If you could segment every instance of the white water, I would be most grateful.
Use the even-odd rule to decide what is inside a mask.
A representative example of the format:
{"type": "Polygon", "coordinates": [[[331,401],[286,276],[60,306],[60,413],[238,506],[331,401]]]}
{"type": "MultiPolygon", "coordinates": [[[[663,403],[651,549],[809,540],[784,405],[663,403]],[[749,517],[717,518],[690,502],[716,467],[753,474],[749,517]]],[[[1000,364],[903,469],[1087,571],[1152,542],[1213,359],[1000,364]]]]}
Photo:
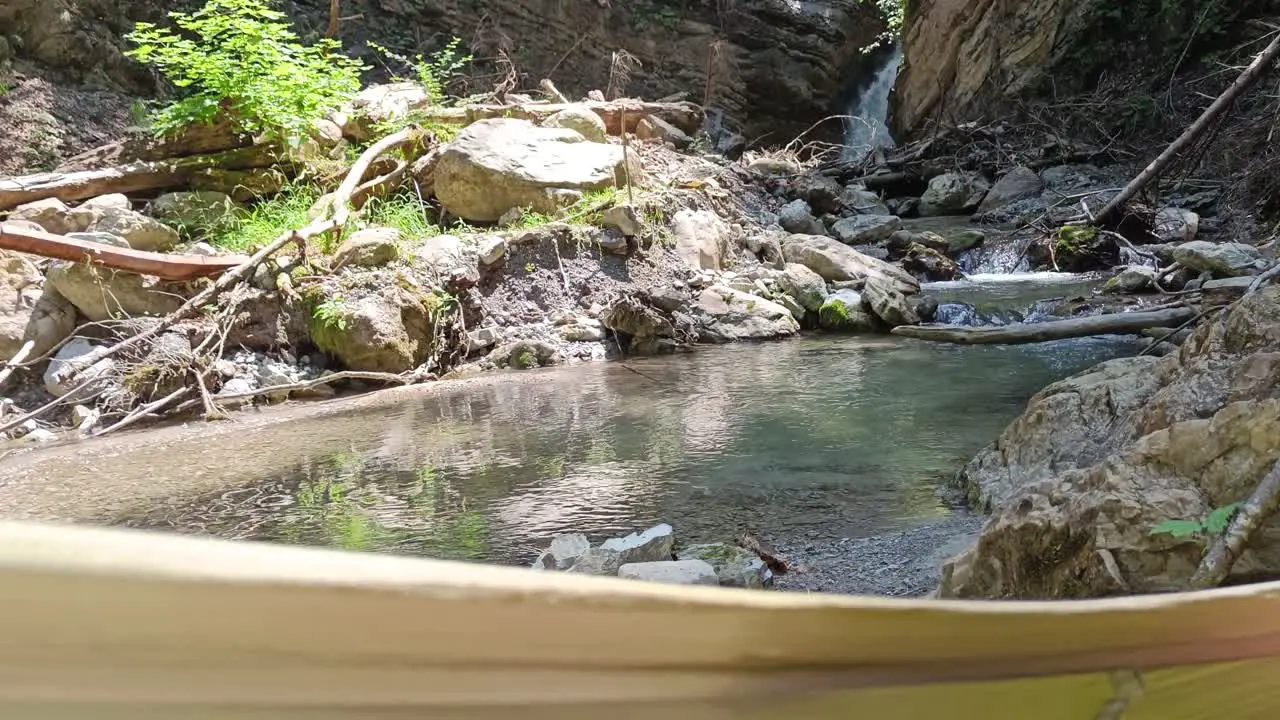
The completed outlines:
{"type": "Polygon", "coordinates": [[[896,46],[883,65],[878,69],[871,83],[853,98],[847,110],[849,118],[845,120],[844,155],[846,159],[859,160],[876,147],[892,147],[894,143],[887,126],[889,99],[902,57],[901,48],[896,46]]]}

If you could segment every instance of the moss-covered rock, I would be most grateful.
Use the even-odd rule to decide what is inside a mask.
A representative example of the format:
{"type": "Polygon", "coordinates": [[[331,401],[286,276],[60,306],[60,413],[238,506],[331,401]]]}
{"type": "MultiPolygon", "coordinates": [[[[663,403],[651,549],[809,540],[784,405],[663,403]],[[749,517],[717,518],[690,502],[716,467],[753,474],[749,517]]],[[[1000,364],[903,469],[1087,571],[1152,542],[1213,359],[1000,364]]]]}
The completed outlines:
{"type": "Polygon", "coordinates": [[[335,357],[348,369],[394,373],[404,372],[416,368],[430,357],[434,348],[434,324],[431,310],[421,295],[391,282],[386,286],[358,297],[347,298],[339,292],[311,287],[303,296],[312,310],[308,328],[312,343],[319,349],[335,357]]]}
{"type": "Polygon", "coordinates": [[[825,330],[851,332],[873,332],[879,328],[875,317],[865,306],[861,294],[851,289],[842,289],[834,292],[823,302],[818,312],[819,326],[825,330]]]}

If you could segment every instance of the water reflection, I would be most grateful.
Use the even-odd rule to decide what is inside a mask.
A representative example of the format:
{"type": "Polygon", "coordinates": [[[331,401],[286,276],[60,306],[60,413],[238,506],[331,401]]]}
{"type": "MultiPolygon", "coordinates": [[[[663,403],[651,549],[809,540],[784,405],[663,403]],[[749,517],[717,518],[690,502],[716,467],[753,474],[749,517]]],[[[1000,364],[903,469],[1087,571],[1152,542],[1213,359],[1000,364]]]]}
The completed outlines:
{"type": "MultiPolygon", "coordinates": [[[[687,542],[726,539],[749,525],[770,536],[829,538],[866,535],[900,528],[949,511],[935,498],[936,485],[997,434],[1042,385],[1127,349],[1120,341],[1071,341],[1016,347],[960,347],[906,341],[828,338],[706,349],[690,355],[544,373],[536,383],[496,384],[419,398],[389,410],[363,411],[344,419],[351,429],[340,445],[317,448],[286,468],[265,469],[255,482],[228,492],[177,499],[126,520],[129,525],[364,550],[392,550],[436,557],[505,562],[525,561],[556,532],[584,531],[595,539],[667,520],[687,542]]],[[[253,443],[271,443],[269,427],[253,443]]]]}

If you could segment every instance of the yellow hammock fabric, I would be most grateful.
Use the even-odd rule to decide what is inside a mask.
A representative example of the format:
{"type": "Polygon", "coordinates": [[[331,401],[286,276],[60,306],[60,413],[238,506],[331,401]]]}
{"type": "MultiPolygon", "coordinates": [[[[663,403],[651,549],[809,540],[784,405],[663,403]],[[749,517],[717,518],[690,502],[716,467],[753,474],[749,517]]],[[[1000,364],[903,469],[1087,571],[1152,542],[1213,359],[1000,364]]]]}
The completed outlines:
{"type": "Polygon", "coordinates": [[[936,718],[943,720],[1147,720],[1280,718],[1280,585],[1270,584],[1197,593],[1082,602],[1014,603],[915,601],[680,587],[398,557],[78,527],[0,522],[0,720],[69,720],[518,718],[525,720],[936,718]]]}

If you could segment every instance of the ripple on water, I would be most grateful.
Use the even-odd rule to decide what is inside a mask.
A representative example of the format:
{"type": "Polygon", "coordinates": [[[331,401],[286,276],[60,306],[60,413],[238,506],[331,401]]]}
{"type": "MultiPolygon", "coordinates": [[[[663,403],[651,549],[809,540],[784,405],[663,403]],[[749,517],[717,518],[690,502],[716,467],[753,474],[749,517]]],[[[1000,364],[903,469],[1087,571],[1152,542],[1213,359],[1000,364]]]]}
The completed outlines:
{"type": "MultiPolygon", "coordinates": [[[[581,531],[596,539],[664,521],[674,524],[683,542],[728,539],[748,525],[769,536],[813,540],[858,537],[905,528],[950,512],[935,494],[938,484],[999,433],[1042,385],[1132,348],[1122,341],[1066,341],[1036,345],[960,347],[902,340],[824,337],[783,343],[706,348],[690,355],[544,372],[537,383],[496,383],[415,397],[389,409],[361,410],[331,421],[287,430],[267,427],[243,439],[242,456],[261,464],[239,470],[239,487],[214,493],[173,498],[123,519],[124,524],[234,537],[500,562],[525,561],[556,532],[581,531]]],[[[98,471],[129,472],[124,461],[98,471]]]]}

